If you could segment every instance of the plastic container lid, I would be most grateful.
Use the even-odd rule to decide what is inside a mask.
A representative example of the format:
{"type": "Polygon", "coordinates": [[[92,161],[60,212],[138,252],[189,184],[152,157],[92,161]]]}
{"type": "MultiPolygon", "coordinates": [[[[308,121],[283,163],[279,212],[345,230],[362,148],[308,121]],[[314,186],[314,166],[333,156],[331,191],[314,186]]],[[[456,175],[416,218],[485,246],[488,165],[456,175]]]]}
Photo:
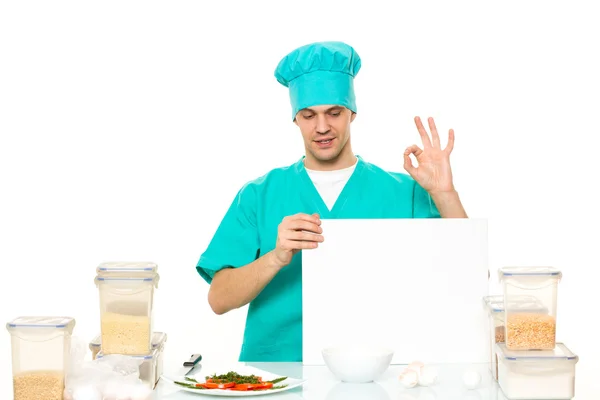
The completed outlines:
{"type": "MultiPolygon", "coordinates": [[[[166,333],[160,332],[154,332],[152,338],[152,348],[154,349],[158,348],[166,341],[167,337],[166,333]]],[[[101,334],[97,336],[89,343],[90,348],[98,348],[98,350],[101,346],[101,334]]]]}
{"type": "Polygon", "coordinates": [[[49,328],[63,330],[67,331],[71,333],[75,325],[75,319],[70,317],[53,316],[55,317],[47,316],[21,316],[6,324],[7,330],[35,328],[49,328]]]}
{"type": "Polygon", "coordinates": [[[506,277],[543,277],[559,279],[562,277],[562,272],[556,268],[550,267],[503,267],[498,270],[500,280],[506,277]]]}
{"type": "Polygon", "coordinates": [[[118,273],[126,273],[137,274],[141,273],[146,274],[152,274],[156,273],[158,268],[157,264],[150,262],[107,262],[99,265],[96,270],[97,274],[118,273]]]}
{"type": "Polygon", "coordinates": [[[497,343],[496,345],[500,352],[505,361],[523,362],[546,362],[563,361],[576,363],[579,359],[577,355],[570,351],[563,343],[557,342],[555,348],[552,350],[508,350],[505,343],[497,343]]]}
{"type": "MultiPolygon", "coordinates": [[[[517,296],[511,296],[509,303],[509,310],[514,311],[529,311],[538,312],[547,311],[547,309],[535,296],[525,295],[519,295],[517,296]]],[[[505,312],[504,295],[499,295],[497,296],[488,296],[484,297],[484,304],[489,312],[494,313],[505,312]]]]}
{"type": "MultiPolygon", "coordinates": [[[[144,361],[151,360],[157,357],[159,353],[156,349],[153,349],[151,353],[152,354],[142,355],[126,355],[126,357],[134,358],[136,359],[140,359],[144,361]]],[[[105,356],[101,350],[97,355],[96,358],[99,359],[103,358],[105,356]]],[[[110,355],[105,355],[108,356],[110,355]]]]}

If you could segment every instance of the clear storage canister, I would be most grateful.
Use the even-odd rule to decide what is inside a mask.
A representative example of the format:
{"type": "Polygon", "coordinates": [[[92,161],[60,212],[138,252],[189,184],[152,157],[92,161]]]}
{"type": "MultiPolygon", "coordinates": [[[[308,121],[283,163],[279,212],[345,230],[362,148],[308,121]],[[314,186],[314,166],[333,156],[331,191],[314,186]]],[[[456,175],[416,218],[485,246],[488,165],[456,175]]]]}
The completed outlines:
{"type": "Polygon", "coordinates": [[[69,317],[29,317],[25,316],[17,318],[6,325],[7,329],[11,335],[12,354],[13,390],[13,400],[63,400],[65,377],[69,372],[71,339],[76,320],[69,317]]]}
{"type": "MultiPolygon", "coordinates": [[[[166,341],[167,337],[166,333],[160,332],[154,332],[152,336],[152,349],[158,349],[162,350],[166,341]]],[[[92,353],[92,360],[96,359],[98,354],[102,349],[101,335],[99,333],[89,344],[89,348],[92,353]]]]}
{"type": "Polygon", "coordinates": [[[158,284],[159,278],[156,265],[149,263],[109,263],[100,265],[97,269],[96,284],[99,290],[100,302],[101,336],[102,354],[141,355],[150,354],[152,350],[153,314],[154,291],[158,284]]]}
{"type": "Polygon", "coordinates": [[[558,269],[547,267],[504,267],[499,270],[499,278],[503,287],[506,324],[505,329],[505,342],[508,350],[549,350],[554,349],[556,341],[557,309],[557,298],[558,284],[563,275],[558,269]],[[524,295],[533,297],[543,306],[538,310],[524,310],[515,306],[514,299],[524,295]]]}
{"type": "MultiPolygon", "coordinates": [[[[485,307],[488,312],[488,319],[490,339],[490,369],[494,378],[498,380],[498,358],[494,351],[496,343],[505,343],[505,327],[506,323],[504,295],[495,295],[493,296],[487,296],[483,298],[485,307]]],[[[508,307],[514,310],[518,309],[522,312],[546,312],[545,308],[534,296],[513,296],[511,301],[508,307]]]]}
{"type": "MultiPolygon", "coordinates": [[[[150,354],[146,355],[135,355],[127,356],[139,361],[139,379],[149,388],[153,390],[156,386],[160,376],[157,376],[157,365],[159,358],[159,349],[154,349],[150,354]]],[[[100,360],[110,355],[104,355],[102,350],[97,355],[97,359],[100,360]]]]}
{"type": "Polygon", "coordinates": [[[554,350],[511,351],[502,343],[497,343],[495,350],[499,359],[498,376],[498,384],[506,398],[512,400],[549,400],[554,399],[559,400],[571,399],[575,397],[576,364],[580,358],[570,350],[562,343],[556,343],[554,350]]]}

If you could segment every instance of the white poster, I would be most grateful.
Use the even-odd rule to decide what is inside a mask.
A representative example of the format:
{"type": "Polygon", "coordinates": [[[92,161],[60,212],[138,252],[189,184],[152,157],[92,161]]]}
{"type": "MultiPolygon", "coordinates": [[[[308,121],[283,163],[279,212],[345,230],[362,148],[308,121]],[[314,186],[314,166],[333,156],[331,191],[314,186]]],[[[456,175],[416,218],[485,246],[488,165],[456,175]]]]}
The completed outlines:
{"type": "Polygon", "coordinates": [[[487,219],[361,219],[357,220],[322,220],[324,242],[316,249],[303,252],[303,362],[308,365],[323,365],[321,351],[324,347],[342,345],[375,345],[388,347],[394,350],[393,364],[406,364],[416,360],[431,363],[484,363],[490,361],[490,348],[487,316],[481,301],[489,292],[488,265],[487,219]]]}

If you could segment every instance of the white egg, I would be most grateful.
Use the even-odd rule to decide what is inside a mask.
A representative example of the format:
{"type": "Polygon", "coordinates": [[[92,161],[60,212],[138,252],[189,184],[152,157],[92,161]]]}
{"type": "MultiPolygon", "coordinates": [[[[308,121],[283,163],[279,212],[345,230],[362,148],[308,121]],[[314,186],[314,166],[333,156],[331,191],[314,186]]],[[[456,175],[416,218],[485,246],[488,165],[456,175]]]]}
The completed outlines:
{"type": "Polygon", "coordinates": [[[437,369],[436,369],[432,367],[423,367],[419,376],[418,382],[420,386],[430,386],[436,383],[438,378],[438,374],[437,369]]]}
{"type": "Polygon", "coordinates": [[[418,381],[419,378],[417,373],[413,370],[406,369],[400,374],[399,379],[403,386],[407,388],[411,388],[417,385],[418,381]]]}
{"type": "Polygon", "coordinates": [[[414,361],[408,365],[407,369],[415,371],[418,374],[416,375],[420,375],[424,366],[424,365],[422,362],[418,361],[414,361]]]}
{"type": "Polygon", "coordinates": [[[481,376],[477,371],[473,371],[472,370],[465,372],[463,376],[463,382],[465,386],[469,389],[474,389],[480,384],[481,380],[481,376]]]}

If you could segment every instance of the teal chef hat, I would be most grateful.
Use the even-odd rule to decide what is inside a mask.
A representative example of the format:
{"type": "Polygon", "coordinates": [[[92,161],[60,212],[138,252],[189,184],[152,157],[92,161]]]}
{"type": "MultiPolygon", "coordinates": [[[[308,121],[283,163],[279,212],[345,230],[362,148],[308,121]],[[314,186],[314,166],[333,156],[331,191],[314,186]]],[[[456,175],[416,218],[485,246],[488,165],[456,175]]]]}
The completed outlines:
{"type": "Polygon", "coordinates": [[[330,41],[308,44],[294,50],[282,59],[275,70],[275,76],[278,82],[289,89],[290,99],[292,107],[292,119],[301,109],[312,106],[328,104],[344,106],[355,112],[357,108],[355,98],[353,81],[355,76],[361,68],[361,59],[355,50],[350,46],[342,42],[330,41]]]}

